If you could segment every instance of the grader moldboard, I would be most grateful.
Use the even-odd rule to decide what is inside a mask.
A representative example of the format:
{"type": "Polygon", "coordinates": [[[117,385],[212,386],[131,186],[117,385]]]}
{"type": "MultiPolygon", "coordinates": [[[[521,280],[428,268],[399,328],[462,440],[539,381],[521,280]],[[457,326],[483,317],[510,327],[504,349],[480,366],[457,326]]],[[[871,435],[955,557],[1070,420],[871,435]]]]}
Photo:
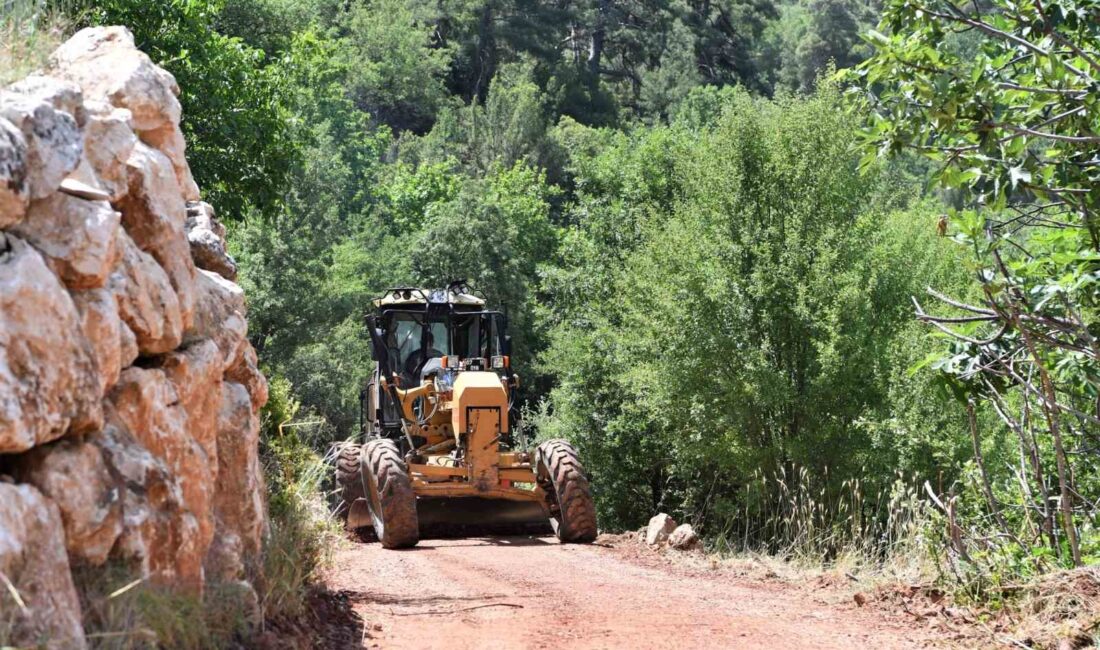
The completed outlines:
{"type": "Polygon", "coordinates": [[[337,458],[336,478],[342,501],[340,509],[349,530],[372,530],[385,549],[411,547],[418,542],[422,529],[459,528],[491,529],[502,524],[511,528],[548,524],[561,542],[591,542],[596,536],[596,518],[589,483],[575,449],[565,440],[550,440],[538,445],[534,452],[516,449],[513,432],[517,417],[513,399],[520,380],[511,367],[506,314],[486,309],[486,301],[461,280],[442,289],[394,288],[373,302],[377,310],[367,317],[375,366],[361,397],[362,444],[345,443],[337,458]]]}

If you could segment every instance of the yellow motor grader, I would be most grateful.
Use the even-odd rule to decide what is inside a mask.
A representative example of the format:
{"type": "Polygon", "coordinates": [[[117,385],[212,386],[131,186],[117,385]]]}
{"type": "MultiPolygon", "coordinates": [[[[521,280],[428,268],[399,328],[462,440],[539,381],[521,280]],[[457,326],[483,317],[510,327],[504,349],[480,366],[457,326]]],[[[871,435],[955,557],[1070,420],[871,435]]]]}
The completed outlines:
{"type": "Polygon", "coordinates": [[[561,542],[591,542],[596,536],[596,517],[588,479],[575,449],[565,440],[546,440],[532,452],[517,449],[513,435],[517,417],[514,398],[520,380],[511,367],[508,319],[503,312],[486,309],[486,300],[460,280],[443,289],[391,288],[374,301],[375,312],[367,317],[375,367],[361,395],[361,444],[345,443],[337,458],[336,478],[342,501],[339,509],[349,530],[371,529],[385,548],[404,548],[417,544],[422,527],[548,524],[561,542]]]}

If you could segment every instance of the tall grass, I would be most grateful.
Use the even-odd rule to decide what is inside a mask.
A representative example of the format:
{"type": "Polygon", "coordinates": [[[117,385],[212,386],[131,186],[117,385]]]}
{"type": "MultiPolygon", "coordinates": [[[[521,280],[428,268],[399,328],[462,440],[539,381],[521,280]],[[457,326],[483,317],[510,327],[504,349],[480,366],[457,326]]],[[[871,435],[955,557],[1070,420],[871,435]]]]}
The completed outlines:
{"type": "Polygon", "coordinates": [[[73,22],[65,10],[67,4],[63,2],[40,0],[0,0],[0,85],[7,85],[24,77],[34,71],[43,68],[50,54],[64,39],[73,27],[73,22]]]}
{"type": "Polygon", "coordinates": [[[922,499],[915,482],[898,475],[892,485],[867,493],[863,482],[858,479],[844,480],[838,488],[830,488],[827,476],[817,479],[804,467],[789,474],[784,470],[768,475],[758,471],[746,486],[741,511],[729,520],[712,543],[716,551],[724,553],[757,553],[777,556],[790,561],[807,564],[857,565],[914,579],[931,578],[939,573],[934,558],[934,545],[941,543],[936,532],[938,516],[927,501],[922,499]]]}

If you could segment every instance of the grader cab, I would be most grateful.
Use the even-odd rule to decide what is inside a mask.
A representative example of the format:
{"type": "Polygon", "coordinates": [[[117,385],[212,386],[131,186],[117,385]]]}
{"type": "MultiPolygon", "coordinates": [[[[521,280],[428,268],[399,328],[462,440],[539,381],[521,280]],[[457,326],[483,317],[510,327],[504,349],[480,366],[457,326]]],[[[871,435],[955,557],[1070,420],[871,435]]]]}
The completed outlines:
{"type": "Polygon", "coordinates": [[[374,301],[376,310],[367,319],[375,367],[361,395],[361,435],[365,443],[345,443],[337,459],[336,478],[342,501],[340,509],[349,530],[371,529],[386,549],[415,546],[423,528],[437,526],[468,527],[547,524],[562,542],[590,542],[596,537],[596,521],[589,483],[575,449],[565,440],[547,440],[532,451],[518,449],[513,431],[517,418],[515,396],[520,381],[511,366],[508,320],[503,312],[486,309],[486,301],[461,280],[443,289],[394,288],[374,301]]]}

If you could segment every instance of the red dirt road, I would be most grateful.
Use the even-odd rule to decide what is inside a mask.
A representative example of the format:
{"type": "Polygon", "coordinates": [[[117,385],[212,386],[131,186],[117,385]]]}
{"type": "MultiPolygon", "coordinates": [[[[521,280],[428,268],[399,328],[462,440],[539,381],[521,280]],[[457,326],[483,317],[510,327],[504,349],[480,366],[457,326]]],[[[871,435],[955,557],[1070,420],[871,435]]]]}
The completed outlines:
{"type": "Polygon", "coordinates": [[[832,598],[778,583],[753,581],[699,565],[696,569],[665,562],[649,551],[601,546],[560,545],[552,538],[511,538],[424,540],[413,550],[386,551],[376,543],[356,543],[339,551],[325,581],[328,589],[345,594],[364,624],[362,647],[392,649],[510,649],[561,648],[644,649],[648,648],[827,649],[873,648],[877,650],[927,647],[929,640],[869,609],[862,609],[831,594],[832,598]]]}

